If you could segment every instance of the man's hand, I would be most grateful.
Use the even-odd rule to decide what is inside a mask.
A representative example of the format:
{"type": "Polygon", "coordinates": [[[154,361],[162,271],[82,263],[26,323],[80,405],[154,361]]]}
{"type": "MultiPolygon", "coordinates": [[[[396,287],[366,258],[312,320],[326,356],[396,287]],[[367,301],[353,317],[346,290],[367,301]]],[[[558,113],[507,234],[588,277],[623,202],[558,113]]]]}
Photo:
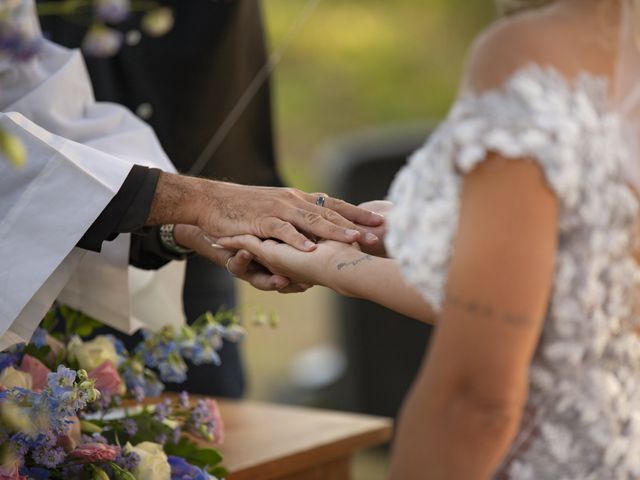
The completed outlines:
{"type": "Polygon", "coordinates": [[[176,242],[180,245],[190,249],[221,267],[226,269],[234,276],[251,284],[254,288],[265,291],[278,291],[284,293],[302,292],[308,289],[311,285],[295,284],[285,277],[273,274],[254,261],[254,256],[246,250],[228,250],[217,245],[214,240],[199,228],[191,225],[176,225],[174,232],[176,242]]]}
{"type": "Polygon", "coordinates": [[[371,230],[384,224],[384,219],[381,215],[326,196],[325,207],[315,205],[319,194],[309,194],[293,189],[285,188],[253,187],[168,174],[162,174],[160,178],[147,224],[175,223],[196,225],[214,238],[250,234],[264,239],[275,238],[303,251],[313,251],[317,246],[310,238],[315,237],[349,243],[357,242],[365,246],[372,246],[379,243],[378,237],[371,230]]]}

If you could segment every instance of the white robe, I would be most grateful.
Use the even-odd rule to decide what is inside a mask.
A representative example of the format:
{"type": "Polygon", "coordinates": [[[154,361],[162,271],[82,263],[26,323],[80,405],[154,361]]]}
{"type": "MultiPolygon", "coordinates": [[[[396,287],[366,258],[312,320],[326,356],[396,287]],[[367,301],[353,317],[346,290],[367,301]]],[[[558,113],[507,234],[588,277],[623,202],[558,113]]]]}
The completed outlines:
{"type": "MultiPolygon", "coordinates": [[[[0,158],[0,336],[0,350],[18,342],[27,341],[56,298],[124,331],[132,331],[141,326],[130,310],[128,267],[129,235],[121,235],[115,242],[104,242],[101,255],[74,247],[82,236],[118,191],[134,164],[155,166],[167,171],[174,171],[151,128],[122,106],[95,102],[87,71],[80,53],[46,42],[43,49],[33,60],[22,64],[0,59],[0,127],[21,139],[27,150],[27,164],[19,170],[0,158]]],[[[25,29],[40,32],[33,0],[29,0],[25,15],[20,20],[25,29]]]]}

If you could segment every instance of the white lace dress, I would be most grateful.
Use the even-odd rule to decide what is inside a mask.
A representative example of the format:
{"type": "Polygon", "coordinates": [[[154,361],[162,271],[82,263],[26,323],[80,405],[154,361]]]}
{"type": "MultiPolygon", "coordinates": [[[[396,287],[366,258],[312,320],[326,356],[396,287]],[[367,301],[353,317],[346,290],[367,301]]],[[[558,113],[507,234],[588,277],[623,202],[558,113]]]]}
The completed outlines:
{"type": "Polygon", "coordinates": [[[407,279],[416,286],[437,311],[441,307],[457,222],[462,175],[472,169],[491,151],[513,159],[529,158],[538,162],[559,202],[559,245],[552,296],[541,338],[529,374],[530,392],[524,422],[499,475],[514,480],[612,480],[640,478],[640,338],[635,333],[639,320],[634,297],[640,282],[640,271],[632,255],[639,202],[627,184],[624,165],[627,155],[618,117],[608,110],[606,81],[585,75],[570,84],[555,70],[531,66],[517,71],[501,89],[460,98],[445,122],[413,156],[392,185],[390,198],[395,204],[389,219],[388,249],[400,263],[407,279]]]}

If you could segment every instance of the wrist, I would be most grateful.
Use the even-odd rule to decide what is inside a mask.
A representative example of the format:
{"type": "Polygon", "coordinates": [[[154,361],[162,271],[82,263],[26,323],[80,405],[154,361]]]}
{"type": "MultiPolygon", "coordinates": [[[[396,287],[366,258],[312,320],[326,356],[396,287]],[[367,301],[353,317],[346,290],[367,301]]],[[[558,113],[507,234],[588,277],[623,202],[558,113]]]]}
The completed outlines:
{"type": "Polygon", "coordinates": [[[355,298],[362,298],[358,293],[357,288],[359,272],[357,270],[360,264],[359,260],[367,255],[362,253],[359,249],[353,249],[353,251],[348,253],[342,252],[332,255],[324,265],[327,265],[317,274],[321,284],[333,290],[337,293],[343,296],[355,298]]]}
{"type": "Polygon", "coordinates": [[[189,254],[193,252],[193,249],[186,247],[186,243],[179,242],[176,237],[176,225],[172,224],[163,224],[159,229],[158,233],[162,247],[168,252],[181,258],[185,258],[189,254]]]}
{"type": "Polygon", "coordinates": [[[201,179],[163,172],[160,176],[156,189],[146,225],[181,224],[196,225],[199,219],[202,202],[201,196],[203,189],[201,184],[206,181],[201,179]]]}

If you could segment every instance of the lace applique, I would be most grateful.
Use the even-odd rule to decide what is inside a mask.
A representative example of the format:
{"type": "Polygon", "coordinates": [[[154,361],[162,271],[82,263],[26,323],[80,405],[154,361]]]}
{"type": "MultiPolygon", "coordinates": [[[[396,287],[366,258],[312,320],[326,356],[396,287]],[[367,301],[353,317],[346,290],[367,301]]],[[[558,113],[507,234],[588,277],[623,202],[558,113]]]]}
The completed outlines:
{"type": "Polygon", "coordinates": [[[389,196],[395,205],[389,217],[388,250],[398,260],[408,281],[416,286],[437,312],[441,307],[458,219],[460,190],[464,176],[493,152],[509,159],[538,162],[559,203],[559,246],[551,302],[538,350],[531,366],[529,409],[535,413],[523,428],[504,465],[510,479],[636,479],[640,474],[640,342],[634,331],[639,321],[632,297],[640,283],[639,269],[631,254],[638,203],[626,182],[623,167],[627,153],[617,117],[608,110],[606,81],[585,74],[570,85],[557,71],[532,65],[516,72],[501,89],[460,98],[443,124],[412,157],[393,183],[389,196]]]}

